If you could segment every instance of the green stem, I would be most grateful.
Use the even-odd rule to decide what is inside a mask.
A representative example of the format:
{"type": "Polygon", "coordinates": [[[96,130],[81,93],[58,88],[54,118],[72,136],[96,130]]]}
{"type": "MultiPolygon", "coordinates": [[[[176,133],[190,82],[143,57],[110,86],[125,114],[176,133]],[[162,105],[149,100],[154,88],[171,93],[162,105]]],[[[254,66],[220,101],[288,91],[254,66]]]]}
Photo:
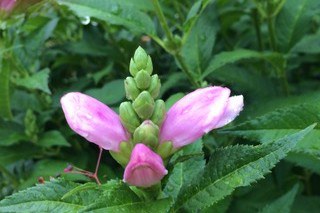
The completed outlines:
{"type": "Polygon", "coordinates": [[[274,20],[273,18],[269,16],[267,19],[268,29],[269,34],[269,38],[270,46],[273,51],[276,51],[277,49],[276,44],[275,33],[274,24],[274,20]]]}
{"type": "Polygon", "coordinates": [[[160,5],[158,0],[152,0],[155,10],[156,13],[159,20],[160,24],[164,31],[169,41],[174,41],[174,39],[173,35],[170,30],[166,20],[163,12],[160,5]]]}
{"type": "MultiPolygon", "coordinates": [[[[196,87],[200,87],[201,85],[193,78],[192,74],[188,68],[183,58],[180,53],[180,51],[181,50],[177,49],[173,51],[166,48],[162,41],[156,40],[156,42],[163,46],[165,50],[169,53],[173,55],[180,65],[183,71],[187,76],[187,77],[192,84],[192,85],[196,87]]],[[[160,24],[164,31],[168,40],[171,42],[169,43],[175,43],[173,34],[171,32],[168,25],[163,12],[161,8],[158,0],[152,0],[155,10],[157,16],[159,20],[160,24]]]]}
{"type": "Polygon", "coordinates": [[[258,44],[259,50],[262,51],[263,51],[264,48],[263,45],[260,26],[259,14],[257,10],[258,9],[254,9],[253,11],[252,9],[252,16],[253,20],[256,33],[258,44]]]}

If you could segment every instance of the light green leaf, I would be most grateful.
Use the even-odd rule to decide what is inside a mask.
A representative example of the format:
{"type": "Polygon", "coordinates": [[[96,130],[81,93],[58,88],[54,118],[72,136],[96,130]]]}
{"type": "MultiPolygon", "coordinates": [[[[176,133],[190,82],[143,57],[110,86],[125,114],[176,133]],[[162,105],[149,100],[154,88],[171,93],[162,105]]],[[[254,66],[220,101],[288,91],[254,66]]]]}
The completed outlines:
{"type": "Polygon", "coordinates": [[[290,213],[291,211],[291,207],[293,203],[298,192],[299,186],[297,183],[294,187],[285,194],[276,200],[264,207],[260,212],[263,213],[272,213],[277,212],[286,213],[290,213]]]}
{"type": "Polygon", "coordinates": [[[51,94],[51,93],[48,87],[48,82],[49,74],[50,70],[47,68],[36,73],[31,76],[25,78],[15,79],[15,81],[14,81],[16,85],[21,86],[27,89],[38,89],[46,93],[51,94]]]}
{"type": "Polygon", "coordinates": [[[287,52],[310,30],[312,25],[311,23],[312,19],[316,12],[319,12],[320,4],[319,0],[287,0],[282,9],[278,15],[276,19],[276,24],[275,22],[276,27],[277,43],[281,51],[287,52]]]}
{"type": "Polygon", "coordinates": [[[38,142],[39,145],[43,147],[61,146],[65,146],[69,147],[70,145],[66,140],[62,134],[58,131],[54,130],[52,131],[50,131],[46,132],[40,136],[40,138],[38,142]]]}
{"type": "Polygon", "coordinates": [[[204,78],[210,74],[214,73],[216,70],[226,65],[238,62],[242,60],[248,59],[259,60],[264,60],[269,63],[273,66],[276,72],[274,75],[278,77],[282,76],[286,64],[284,56],[278,53],[266,53],[243,49],[233,50],[235,51],[226,52],[222,52],[218,54],[210,61],[208,66],[204,72],[202,76],[202,78],[204,78]]]}
{"type": "Polygon", "coordinates": [[[124,87],[124,83],[123,80],[115,80],[105,84],[102,88],[98,89],[92,89],[85,91],[85,93],[93,97],[106,104],[111,105],[119,102],[124,99],[125,95],[124,87]]]}
{"type": "Polygon", "coordinates": [[[152,21],[148,15],[140,11],[135,7],[125,1],[107,0],[109,1],[101,0],[60,0],[59,3],[66,5],[72,10],[77,13],[80,17],[84,17],[88,16],[103,20],[111,24],[120,25],[124,26],[128,28],[132,31],[140,34],[145,33],[151,35],[155,35],[155,29],[154,25],[152,21]]]}
{"type": "Polygon", "coordinates": [[[258,146],[236,146],[219,149],[213,152],[209,162],[205,168],[203,174],[200,174],[198,178],[199,182],[186,187],[181,190],[174,208],[180,211],[197,211],[213,205],[232,193],[237,187],[246,186],[264,177],[279,161],[285,157],[288,152],[292,150],[297,143],[315,127],[313,125],[295,134],[284,137],[272,143],[269,143],[258,146]]]}
{"type": "Polygon", "coordinates": [[[291,51],[294,52],[312,54],[316,54],[320,53],[320,31],[319,33],[311,35],[308,35],[304,37],[293,47],[291,51]]]}

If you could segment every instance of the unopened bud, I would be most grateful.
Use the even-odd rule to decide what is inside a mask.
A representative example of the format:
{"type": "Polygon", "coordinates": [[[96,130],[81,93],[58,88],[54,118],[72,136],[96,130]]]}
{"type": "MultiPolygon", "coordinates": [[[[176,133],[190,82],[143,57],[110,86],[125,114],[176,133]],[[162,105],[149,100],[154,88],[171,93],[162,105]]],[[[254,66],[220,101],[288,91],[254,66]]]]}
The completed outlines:
{"type": "Polygon", "coordinates": [[[148,60],[148,56],[144,49],[143,48],[139,46],[136,50],[134,54],[134,55],[133,59],[135,63],[138,70],[144,69],[146,67],[148,60]]]}
{"type": "Polygon", "coordinates": [[[151,117],[152,122],[159,126],[161,126],[162,123],[164,119],[166,111],[165,104],[166,103],[162,100],[160,99],[155,102],[155,104],[154,111],[151,117]]]}
{"type": "Polygon", "coordinates": [[[140,125],[140,121],[138,116],[133,108],[132,104],[129,102],[124,102],[120,104],[119,110],[120,118],[122,123],[130,133],[133,133],[136,128],[140,125]]]}
{"type": "Polygon", "coordinates": [[[146,66],[144,69],[148,72],[149,75],[151,75],[153,71],[153,65],[152,60],[150,56],[148,56],[148,58],[146,66]]]}
{"type": "Polygon", "coordinates": [[[119,152],[111,151],[110,149],[110,153],[113,158],[120,164],[124,167],[126,166],[130,159],[131,153],[133,148],[131,144],[132,143],[125,142],[121,142],[119,146],[119,152]]]}
{"type": "Polygon", "coordinates": [[[151,76],[151,82],[149,87],[148,90],[152,97],[155,99],[159,94],[161,86],[160,80],[157,74],[151,76]]]}
{"type": "Polygon", "coordinates": [[[140,143],[142,143],[149,146],[153,148],[157,146],[158,145],[159,131],[159,127],[149,120],[146,120],[136,129],[133,135],[133,140],[135,144],[140,143]]]}
{"type": "Polygon", "coordinates": [[[155,106],[154,100],[148,91],[143,91],[135,100],[132,105],[135,111],[141,119],[145,120],[146,119],[150,118],[153,113],[154,109],[154,104],[155,106]]]}
{"type": "Polygon", "coordinates": [[[143,70],[140,70],[136,75],[134,78],[137,86],[140,89],[147,89],[150,85],[151,80],[151,76],[149,75],[147,71],[143,70]]]}
{"type": "Polygon", "coordinates": [[[161,159],[165,159],[167,158],[172,154],[173,150],[173,145],[171,141],[167,141],[162,143],[157,147],[156,153],[157,153],[163,158],[161,159]]]}
{"type": "Polygon", "coordinates": [[[137,87],[135,80],[131,77],[127,77],[125,81],[124,82],[126,95],[127,99],[131,100],[135,100],[140,93],[140,91],[137,87]]]}

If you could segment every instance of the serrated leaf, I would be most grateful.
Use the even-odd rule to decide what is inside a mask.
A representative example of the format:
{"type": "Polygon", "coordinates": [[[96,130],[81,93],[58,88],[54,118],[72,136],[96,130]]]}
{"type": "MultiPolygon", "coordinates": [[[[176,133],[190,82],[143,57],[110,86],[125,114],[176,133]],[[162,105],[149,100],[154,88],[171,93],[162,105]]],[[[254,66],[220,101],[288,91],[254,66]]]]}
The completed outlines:
{"type": "Polygon", "coordinates": [[[238,62],[242,60],[248,59],[259,60],[264,60],[272,65],[276,71],[274,75],[278,77],[282,75],[284,70],[285,64],[285,60],[284,56],[278,53],[267,53],[259,52],[251,50],[243,49],[239,49],[237,50],[226,52],[222,52],[218,54],[210,61],[208,66],[204,72],[202,76],[202,79],[209,75],[213,73],[218,69],[228,64],[230,64],[238,62]]]}
{"type": "Polygon", "coordinates": [[[0,212],[60,212],[76,212],[80,210],[83,206],[93,202],[97,198],[99,197],[99,194],[91,191],[86,191],[76,195],[71,196],[65,200],[60,200],[65,193],[80,185],[78,184],[60,179],[55,179],[47,183],[38,185],[19,192],[8,197],[1,201],[0,202],[0,212]]]}
{"type": "Polygon", "coordinates": [[[64,146],[69,147],[70,145],[66,140],[62,134],[58,131],[54,130],[51,131],[45,132],[45,133],[41,135],[39,139],[38,144],[43,147],[61,146],[64,146]]]}
{"type": "Polygon", "coordinates": [[[276,28],[277,42],[280,48],[284,52],[288,52],[294,44],[298,42],[311,28],[311,24],[312,18],[315,13],[319,12],[320,4],[319,0],[287,0],[282,9],[278,15],[276,19],[276,24],[275,22],[276,28]]]}
{"type": "Polygon", "coordinates": [[[15,79],[15,81],[14,81],[16,85],[21,86],[27,89],[38,89],[49,94],[51,94],[51,93],[48,86],[48,82],[49,74],[50,70],[46,68],[36,73],[31,76],[24,78],[15,79]]]}
{"type": "Polygon", "coordinates": [[[276,142],[264,144],[256,147],[250,146],[234,146],[216,150],[212,154],[210,160],[203,173],[198,177],[199,182],[186,187],[181,190],[174,208],[180,211],[194,211],[203,209],[221,200],[232,193],[237,187],[246,186],[260,179],[272,169],[275,165],[278,162],[285,157],[288,152],[292,150],[298,141],[299,141],[313,129],[315,125],[313,125],[295,134],[287,136],[276,141],[276,142]]]}
{"type": "Polygon", "coordinates": [[[185,161],[180,162],[175,164],[173,169],[170,173],[167,183],[163,191],[167,195],[175,199],[179,192],[182,187],[190,183],[193,179],[195,177],[204,169],[205,163],[204,156],[202,150],[202,142],[198,140],[192,144],[185,147],[180,151],[173,156],[173,162],[178,162],[174,159],[178,159],[182,157],[191,155],[192,157],[185,161]],[[195,152],[198,155],[194,155],[195,152]]]}
{"type": "Polygon", "coordinates": [[[299,186],[297,183],[294,187],[285,194],[271,203],[264,207],[260,212],[263,213],[272,213],[277,212],[286,213],[290,213],[291,211],[291,207],[293,203],[298,192],[299,186]]]}
{"type": "Polygon", "coordinates": [[[100,0],[60,0],[59,3],[66,5],[72,10],[76,12],[80,17],[84,17],[88,16],[103,20],[111,24],[120,25],[124,26],[130,29],[131,31],[139,33],[145,33],[151,35],[155,34],[155,29],[154,25],[152,21],[148,15],[144,13],[139,11],[136,7],[132,7],[132,5],[127,3],[124,1],[108,0],[110,1],[100,0]]]}

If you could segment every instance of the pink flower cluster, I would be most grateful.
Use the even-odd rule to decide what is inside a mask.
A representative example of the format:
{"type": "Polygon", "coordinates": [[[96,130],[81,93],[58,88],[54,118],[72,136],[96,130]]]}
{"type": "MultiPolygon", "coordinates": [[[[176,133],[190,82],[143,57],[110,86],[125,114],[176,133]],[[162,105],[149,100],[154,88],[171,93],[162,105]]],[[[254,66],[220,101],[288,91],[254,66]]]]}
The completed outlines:
{"type": "MultiPolygon", "coordinates": [[[[239,114],[243,107],[243,95],[230,97],[230,90],[227,88],[214,86],[196,90],[187,95],[174,104],[169,110],[166,115],[163,123],[160,128],[159,138],[160,143],[171,141],[174,148],[178,149],[195,141],[213,129],[221,127],[231,122],[239,114]]],[[[74,92],[67,94],[61,98],[61,104],[67,121],[70,127],[76,132],[91,142],[96,144],[104,149],[117,152],[121,142],[128,142],[131,136],[121,123],[119,116],[107,106],[95,99],[82,93],[74,92]]],[[[124,181],[131,185],[146,187],[152,186],[160,181],[167,173],[162,158],[150,148],[142,143],[136,144],[132,151],[129,163],[126,166],[124,174],[124,181]]]]}
{"type": "Polygon", "coordinates": [[[10,11],[15,6],[16,2],[16,0],[0,0],[0,10],[3,9],[1,10],[10,11]]]}

